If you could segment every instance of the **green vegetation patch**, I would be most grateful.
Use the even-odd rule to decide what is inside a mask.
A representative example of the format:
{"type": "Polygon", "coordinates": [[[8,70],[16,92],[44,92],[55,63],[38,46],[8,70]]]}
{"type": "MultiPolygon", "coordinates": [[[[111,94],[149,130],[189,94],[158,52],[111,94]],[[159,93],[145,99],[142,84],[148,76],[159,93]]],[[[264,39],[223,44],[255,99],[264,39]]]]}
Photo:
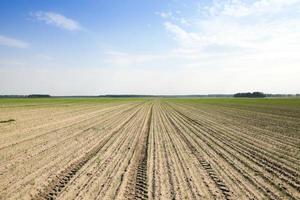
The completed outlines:
{"type": "Polygon", "coordinates": [[[7,107],[16,106],[14,107],[23,106],[47,106],[47,105],[51,106],[58,105],[79,104],[96,104],[100,103],[129,102],[141,102],[149,100],[150,99],[144,98],[0,98],[0,107],[7,107]]]}

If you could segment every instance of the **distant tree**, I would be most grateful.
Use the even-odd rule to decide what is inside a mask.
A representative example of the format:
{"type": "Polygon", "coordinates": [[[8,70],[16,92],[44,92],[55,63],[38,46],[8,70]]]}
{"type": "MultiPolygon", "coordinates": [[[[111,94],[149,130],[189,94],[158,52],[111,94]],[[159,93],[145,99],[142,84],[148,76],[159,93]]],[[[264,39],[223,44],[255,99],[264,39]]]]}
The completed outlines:
{"type": "Polygon", "coordinates": [[[252,98],[253,97],[263,98],[267,96],[263,93],[261,92],[260,92],[253,92],[252,94],[252,98]]]}
{"type": "Polygon", "coordinates": [[[238,93],[234,94],[234,97],[238,97],[253,98],[263,98],[267,96],[263,93],[261,92],[254,92],[252,93],[248,92],[246,93],[238,93]]]}
{"type": "Polygon", "coordinates": [[[30,94],[29,96],[28,94],[28,98],[47,98],[52,97],[50,95],[46,94],[30,94]]]}
{"type": "Polygon", "coordinates": [[[0,95],[0,98],[24,98],[27,96],[23,95],[0,95]]]}

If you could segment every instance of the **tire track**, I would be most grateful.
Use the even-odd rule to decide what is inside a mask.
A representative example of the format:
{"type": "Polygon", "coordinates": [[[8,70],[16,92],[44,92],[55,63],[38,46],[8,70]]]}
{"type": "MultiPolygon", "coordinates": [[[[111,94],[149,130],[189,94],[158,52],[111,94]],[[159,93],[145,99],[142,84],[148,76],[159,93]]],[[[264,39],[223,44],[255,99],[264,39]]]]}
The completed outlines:
{"type": "Polygon", "coordinates": [[[147,174],[147,170],[148,152],[148,148],[150,131],[152,120],[152,114],[153,106],[152,104],[147,124],[146,133],[147,134],[146,137],[141,154],[141,160],[140,160],[137,168],[137,172],[135,184],[135,199],[139,199],[143,200],[148,199],[148,193],[147,174]]]}
{"type": "MultiPolygon", "coordinates": [[[[234,154],[230,153],[235,157],[248,168],[252,171],[256,173],[256,169],[252,167],[257,166],[264,170],[268,170],[266,165],[262,165],[262,163],[257,163],[253,158],[251,159],[252,154],[249,154],[248,150],[241,150],[246,148],[247,144],[243,145],[237,143],[234,145],[235,137],[230,138],[226,138],[226,136],[218,133],[217,131],[212,132],[213,126],[209,126],[210,129],[203,129],[207,126],[200,124],[197,121],[187,116],[187,121],[193,122],[196,126],[200,127],[208,133],[205,134],[207,138],[211,138],[209,142],[203,138],[205,143],[208,144],[212,143],[211,148],[219,146],[223,150],[218,154],[221,156],[226,152],[228,152],[227,148],[231,148],[233,152],[237,152],[234,154]],[[246,160],[236,157],[241,154],[241,155],[245,156],[246,160]],[[223,143],[222,147],[214,141],[219,141],[223,143]],[[254,165],[249,163],[249,161],[255,163],[254,165]],[[219,135],[222,137],[217,137],[219,135]]],[[[271,174],[268,177],[269,171],[266,175],[262,174],[260,176],[265,183],[256,183],[256,177],[246,176],[248,181],[251,181],[251,184],[255,185],[259,189],[267,196],[271,199],[279,199],[278,195],[275,194],[274,191],[283,193],[283,194],[287,195],[289,199],[295,199],[295,197],[287,191],[286,192],[282,185],[275,185],[273,178],[273,174],[271,174]],[[266,183],[274,189],[272,190],[265,185],[266,183]]],[[[234,164],[233,166],[237,171],[239,171],[234,164]]],[[[243,172],[244,177],[247,173],[243,172]]],[[[227,163],[228,161],[225,159],[227,163]]],[[[181,115],[185,116],[184,114],[181,115]]]]}
{"type": "MultiPolygon", "coordinates": [[[[54,107],[43,111],[40,116],[45,117],[47,112],[54,111],[54,116],[48,116],[47,120],[36,121],[37,117],[27,120],[38,126],[45,122],[51,122],[51,117],[59,116],[69,120],[64,120],[41,128],[30,126],[26,132],[35,127],[31,135],[18,133],[15,127],[11,140],[3,141],[4,149],[0,150],[0,158],[4,158],[0,165],[0,199],[45,199],[49,200],[60,199],[70,199],[83,200],[87,199],[150,200],[161,200],[165,199],[176,200],[192,199],[227,200],[249,199],[254,200],[266,199],[275,200],[287,199],[292,200],[300,199],[300,186],[299,149],[297,145],[300,138],[295,134],[295,140],[287,135],[295,133],[300,127],[297,123],[300,115],[285,123],[286,117],[280,115],[280,111],[274,111],[275,115],[266,115],[258,113],[250,113],[252,108],[233,109],[227,108],[221,105],[210,105],[168,100],[155,100],[135,103],[126,102],[113,105],[85,106],[78,104],[66,109],[68,113],[64,114],[63,110],[58,110],[54,107]],[[23,136],[16,140],[12,140],[19,135],[23,136]]],[[[23,118],[30,117],[24,108],[23,118]]],[[[8,109],[8,113],[16,112],[8,109]]],[[[20,128],[26,127],[24,123],[20,128]]],[[[6,130],[9,134],[10,129],[6,130]]]]}
{"type": "MultiPolygon", "coordinates": [[[[42,150],[41,155],[35,155],[29,159],[25,159],[26,163],[17,166],[17,168],[14,168],[14,173],[19,175],[15,175],[8,177],[4,175],[2,178],[5,178],[6,183],[10,182],[14,184],[4,184],[2,190],[7,192],[7,194],[11,194],[15,195],[17,191],[21,189],[15,186],[22,184],[26,185],[30,184],[33,180],[37,181],[38,178],[42,182],[47,179],[51,179],[58,169],[57,168],[58,162],[61,167],[68,166],[78,155],[78,157],[82,156],[83,152],[87,150],[95,144],[97,143],[97,140],[100,135],[98,134],[88,126],[86,127],[82,126],[83,130],[72,129],[78,136],[79,141],[75,138],[73,141],[69,141],[69,134],[59,135],[57,140],[61,142],[53,146],[42,150]],[[31,170],[26,172],[23,171],[24,167],[30,165],[31,170]],[[40,174],[49,174],[48,177],[44,175],[44,178],[37,176],[40,174]],[[57,149],[61,152],[65,153],[57,155],[57,149]],[[62,141],[59,139],[62,138],[62,141]],[[85,140],[81,140],[85,138],[85,140]]],[[[105,121],[106,127],[112,127],[119,123],[124,121],[117,117],[114,117],[117,119],[106,117],[103,119],[99,120],[99,122],[96,121],[97,124],[101,123],[102,125],[105,121]]],[[[124,114],[124,117],[130,116],[130,112],[137,109],[140,106],[139,105],[126,109],[117,113],[124,114]]],[[[35,187],[40,188],[42,184],[36,184],[35,187]]],[[[28,193],[28,189],[22,191],[28,193]]],[[[70,135],[73,135],[72,131],[70,135]]]]}
{"type": "Polygon", "coordinates": [[[130,199],[139,199],[144,200],[148,199],[148,179],[147,175],[148,169],[147,170],[148,160],[148,148],[150,131],[152,122],[153,108],[153,103],[150,107],[148,114],[148,118],[145,123],[141,140],[141,142],[139,150],[137,150],[137,157],[135,163],[133,163],[133,168],[130,169],[131,173],[129,180],[127,184],[125,194],[125,198],[130,199]]]}
{"type": "MultiPolygon", "coordinates": [[[[299,178],[298,180],[299,175],[294,171],[287,168],[281,165],[280,162],[275,163],[275,162],[271,160],[261,153],[262,150],[254,146],[250,145],[251,143],[249,142],[241,144],[241,140],[237,141],[235,137],[230,134],[231,133],[227,134],[228,130],[222,129],[225,135],[220,135],[217,130],[214,129],[214,127],[218,128],[220,126],[216,124],[214,125],[210,125],[210,129],[204,129],[213,137],[230,147],[234,150],[242,155],[250,161],[254,163],[255,165],[252,164],[251,167],[256,165],[267,172],[272,178],[274,174],[279,179],[291,186],[295,190],[299,192],[299,178]]],[[[274,182],[273,177],[271,181],[266,175],[262,175],[262,177],[279,190],[286,194],[290,199],[294,199],[293,195],[288,192],[286,186],[282,185],[283,184],[276,185],[272,182],[274,182]]],[[[194,122],[199,125],[199,123],[194,120],[194,122]]],[[[189,118],[189,122],[193,120],[189,118]]],[[[206,128],[203,125],[202,128],[206,128]]]]}
{"type": "Polygon", "coordinates": [[[183,142],[180,137],[176,134],[176,130],[168,121],[166,114],[162,108],[160,103],[158,108],[160,112],[162,119],[161,123],[164,125],[165,129],[167,142],[173,150],[173,155],[178,161],[177,160],[178,164],[177,163],[178,170],[175,170],[182,172],[182,175],[180,183],[185,183],[186,187],[186,188],[183,193],[193,199],[197,199],[197,197],[200,193],[197,188],[198,187],[193,187],[194,185],[193,184],[192,175],[189,170],[190,166],[188,164],[185,160],[184,153],[181,148],[184,146],[183,142]]]}
{"type": "Polygon", "coordinates": [[[179,135],[181,136],[183,140],[190,149],[193,154],[197,159],[208,175],[213,181],[217,187],[221,192],[226,200],[230,200],[231,198],[231,192],[222,179],[220,178],[219,177],[209,162],[203,157],[195,146],[192,145],[186,136],[181,130],[171,117],[170,116],[169,117],[170,113],[166,112],[167,114],[166,116],[179,135]]]}
{"type": "MultiPolygon", "coordinates": [[[[129,155],[130,159],[132,157],[131,153],[125,151],[135,147],[139,137],[140,129],[142,129],[143,119],[147,117],[144,111],[144,107],[138,114],[134,120],[130,120],[132,121],[121,131],[115,137],[109,144],[107,144],[105,149],[100,151],[103,152],[102,156],[105,156],[109,151],[114,153],[108,154],[108,158],[109,162],[104,161],[104,163],[97,167],[91,164],[88,168],[92,168],[96,170],[89,171],[89,174],[91,174],[88,179],[84,181],[84,187],[79,190],[75,196],[79,196],[79,191],[83,195],[88,195],[90,188],[93,188],[93,182],[100,178],[103,179],[105,178],[97,175],[103,175],[104,172],[107,181],[102,184],[100,189],[96,192],[95,199],[103,198],[110,189],[113,189],[110,187],[117,188],[115,193],[119,193],[118,192],[118,187],[112,186],[116,181],[116,178],[122,169],[125,164],[124,164],[129,155]],[[123,155],[118,154],[118,151],[121,151],[127,152],[123,155]],[[110,149],[114,147],[114,150],[110,149]],[[98,173],[101,171],[103,173],[98,173]]],[[[115,199],[116,194],[114,196],[115,199]]]]}
{"type": "Polygon", "coordinates": [[[112,131],[111,135],[102,141],[93,148],[88,152],[85,154],[86,155],[73,163],[59,174],[56,179],[51,182],[48,187],[47,187],[42,191],[41,191],[35,199],[43,199],[52,200],[56,198],[63,189],[83,166],[100,151],[101,148],[111,139],[112,135],[115,135],[119,131],[136,116],[140,109],[136,111],[132,114],[132,115],[112,131]]]}
{"type": "MultiPolygon", "coordinates": [[[[218,115],[216,116],[211,113],[200,110],[196,110],[196,109],[186,105],[182,105],[178,107],[182,110],[191,110],[191,115],[192,113],[194,117],[197,113],[198,117],[200,115],[210,116],[205,118],[205,120],[202,116],[201,120],[204,121],[211,126],[211,128],[217,127],[227,132],[239,132],[241,135],[235,134],[235,137],[241,141],[245,141],[246,145],[248,143],[259,148],[255,149],[258,151],[262,151],[261,146],[264,146],[263,151],[268,154],[268,156],[274,159],[278,163],[284,162],[285,164],[289,166],[299,162],[297,161],[300,160],[294,157],[296,156],[290,156],[288,152],[292,149],[298,149],[299,143],[293,139],[296,144],[285,143],[287,140],[287,138],[283,136],[281,138],[280,144],[277,144],[277,140],[273,139],[281,136],[274,135],[271,131],[261,129],[257,127],[253,127],[253,125],[245,125],[243,121],[242,125],[239,121],[234,121],[225,126],[221,123],[225,121],[230,121],[231,118],[227,119],[218,115]],[[219,119],[213,122],[208,118],[219,119]],[[289,147],[288,150],[282,148],[283,147],[289,147]],[[276,146],[276,149],[272,149],[272,147],[276,146]],[[285,160],[280,159],[284,156],[285,160]],[[255,136],[251,135],[255,132],[255,136]],[[278,146],[276,145],[281,145],[280,149],[278,146]],[[235,126],[232,124],[239,124],[235,126]],[[249,133],[253,133],[250,135],[249,137],[249,133]],[[270,148],[265,147],[271,147],[270,148]]],[[[236,113],[236,118],[239,117],[236,113]]]]}
{"type": "MultiPolygon", "coordinates": [[[[176,195],[181,196],[180,191],[180,190],[175,191],[175,187],[176,183],[178,186],[178,181],[176,176],[175,175],[174,163],[169,155],[171,155],[170,151],[167,146],[166,137],[164,133],[167,132],[165,123],[161,113],[160,111],[157,116],[158,116],[158,128],[159,132],[155,133],[159,135],[160,147],[161,145],[162,160],[164,164],[163,167],[163,172],[165,172],[166,172],[168,184],[168,186],[169,187],[165,188],[169,190],[164,192],[167,192],[168,198],[175,199],[176,199],[176,195]]],[[[162,172],[161,172],[160,176],[164,176],[166,174],[162,174],[162,172]]]]}
{"type": "MultiPolygon", "coordinates": [[[[199,129],[197,129],[197,124],[195,124],[196,126],[195,125],[196,130],[190,129],[192,128],[195,120],[181,113],[175,109],[173,108],[182,119],[183,120],[187,123],[191,123],[191,126],[188,127],[195,135],[198,138],[214,152],[218,155],[222,157],[223,153],[228,151],[218,144],[214,141],[218,141],[210,135],[207,133],[199,129]],[[221,151],[220,153],[215,147],[220,147],[221,151]],[[200,135],[196,134],[200,131],[200,135]],[[206,137],[211,139],[210,140],[206,139],[206,137]],[[202,133],[204,137],[200,137],[202,136],[202,133]]],[[[256,178],[252,176],[244,171],[244,172],[240,174],[242,175],[261,192],[269,199],[279,199],[279,197],[275,194],[267,187],[266,187],[265,183],[257,182],[256,178]]],[[[252,166],[246,164],[244,160],[240,159],[238,159],[253,171],[252,166]]],[[[240,169],[236,167],[238,166],[233,165],[234,169],[240,172],[240,169]]],[[[230,163],[225,158],[225,163],[230,163]]],[[[198,124],[198,126],[203,127],[203,126],[198,124]]],[[[237,150],[233,149],[235,153],[235,151],[237,150]]]]}

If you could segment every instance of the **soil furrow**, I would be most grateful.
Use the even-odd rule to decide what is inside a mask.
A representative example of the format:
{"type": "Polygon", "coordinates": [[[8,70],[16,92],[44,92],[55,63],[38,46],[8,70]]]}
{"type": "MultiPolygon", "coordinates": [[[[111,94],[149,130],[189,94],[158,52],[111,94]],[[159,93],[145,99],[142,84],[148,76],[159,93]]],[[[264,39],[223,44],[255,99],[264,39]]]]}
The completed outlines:
{"type": "Polygon", "coordinates": [[[130,98],[89,100],[65,99],[55,101],[51,99],[40,102],[28,100],[6,105],[0,101],[0,120],[16,119],[12,123],[0,123],[0,200],[59,199],[90,200],[103,199],[130,200],[134,199],[147,200],[196,200],[200,199],[215,200],[286,200],[300,200],[300,105],[297,99],[263,99],[257,100],[247,99],[157,98],[134,100],[130,98]]]}
{"type": "Polygon", "coordinates": [[[148,157],[148,148],[150,131],[152,120],[152,115],[153,105],[151,105],[149,110],[147,119],[145,122],[142,135],[141,138],[140,148],[136,151],[137,158],[132,158],[137,160],[133,162],[133,168],[130,169],[131,173],[128,183],[126,187],[125,196],[125,198],[130,199],[148,199],[148,182],[147,171],[148,165],[147,167],[148,157]]]}
{"type": "MultiPolygon", "coordinates": [[[[48,187],[41,191],[36,198],[38,199],[42,198],[43,199],[55,199],[59,194],[62,190],[70,181],[83,166],[100,151],[100,150],[111,138],[111,136],[110,136],[99,144],[96,145],[93,149],[86,153],[86,155],[75,162],[73,163],[58,175],[56,179],[51,182],[48,187]]],[[[124,126],[131,120],[134,118],[138,111],[135,111],[132,115],[121,124],[112,131],[111,135],[113,135],[117,133],[124,126]]]]}
{"type": "Polygon", "coordinates": [[[225,199],[230,199],[231,193],[229,189],[223,181],[224,180],[220,179],[211,165],[201,154],[196,147],[192,145],[185,135],[178,126],[178,125],[174,123],[173,119],[168,116],[167,114],[167,119],[168,117],[169,121],[177,131],[178,134],[182,136],[182,138],[189,147],[192,152],[198,160],[201,165],[205,170],[209,176],[211,178],[222,193],[224,195],[225,199]]]}

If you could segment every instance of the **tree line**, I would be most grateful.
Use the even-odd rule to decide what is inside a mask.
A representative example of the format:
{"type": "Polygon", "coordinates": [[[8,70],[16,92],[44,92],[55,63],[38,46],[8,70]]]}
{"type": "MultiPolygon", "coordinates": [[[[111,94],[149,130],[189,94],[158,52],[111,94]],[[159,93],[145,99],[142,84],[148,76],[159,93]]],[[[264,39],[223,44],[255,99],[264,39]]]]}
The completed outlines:
{"type": "Polygon", "coordinates": [[[261,92],[256,92],[250,93],[252,92],[249,92],[245,93],[238,93],[234,94],[234,97],[240,97],[255,98],[262,98],[266,97],[266,94],[265,94],[261,92]]]}

